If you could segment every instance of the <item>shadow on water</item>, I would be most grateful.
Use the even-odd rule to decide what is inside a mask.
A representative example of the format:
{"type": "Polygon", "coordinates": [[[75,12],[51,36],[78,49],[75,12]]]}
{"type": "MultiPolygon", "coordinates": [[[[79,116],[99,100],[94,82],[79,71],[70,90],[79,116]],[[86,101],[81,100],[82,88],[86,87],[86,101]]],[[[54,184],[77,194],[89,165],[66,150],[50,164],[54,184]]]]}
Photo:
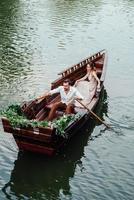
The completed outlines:
{"type": "MultiPolygon", "coordinates": [[[[17,199],[23,199],[27,198],[34,199],[56,199],[60,198],[60,193],[71,196],[70,189],[70,184],[69,182],[70,178],[74,176],[75,170],[78,164],[82,171],[82,162],[81,158],[84,157],[84,149],[87,145],[93,131],[96,125],[94,119],[91,123],[87,122],[85,125],[84,130],[82,130],[74,137],[72,139],[62,152],[55,156],[50,158],[45,156],[34,154],[28,153],[24,153],[20,152],[18,155],[18,159],[15,162],[14,168],[11,174],[10,181],[4,186],[2,190],[7,199],[11,200],[17,197],[17,199]]],[[[106,99],[107,95],[105,90],[104,90],[98,105],[101,109],[100,114],[102,118],[104,114],[106,115],[107,108],[106,99]]]]}

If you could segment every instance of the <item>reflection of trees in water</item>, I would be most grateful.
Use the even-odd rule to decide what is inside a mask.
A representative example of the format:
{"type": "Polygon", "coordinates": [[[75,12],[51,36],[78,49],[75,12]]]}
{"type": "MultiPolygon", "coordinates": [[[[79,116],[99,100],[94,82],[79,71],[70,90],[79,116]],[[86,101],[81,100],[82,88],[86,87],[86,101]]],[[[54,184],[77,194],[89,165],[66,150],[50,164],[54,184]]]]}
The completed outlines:
{"type": "Polygon", "coordinates": [[[29,66],[31,58],[31,42],[30,38],[31,34],[29,30],[28,32],[27,26],[28,26],[26,22],[23,18],[24,18],[23,8],[23,4],[21,4],[21,2],[17,0],[1,0],[0,3],[0,91],[1,89],[0,98],[1,99],[0,103],[3,108],[9,104],[16,101],[16,102],[20,102],[23,97],[26,96],[25,92],[27,89],[27,81],[30,76],[31,72],[31,70],[29,66]]]}
{"type": "MultiPolygon", "coordinates": [[[[19,153],[18,160],[16,160],[14,168],[11,175],[10,181],[4,186],[2,190],[5,195],[7,199],[13,199],[15,195],[19,199],[23,198],[40,199],[58,199],[62,191],[64,195],[71,196],[70,191],[70,186],[69,179],[74,176],[75,170],[78,164],[82,171],[82,163],[81,159],[84,155],[84,148],[87,144],[90,136],[94,129],[96,123],[91,123],[87,122],[83,130],[71,139],[71,140],[61,153],[53,157],[46,157],[41,155],[24,153],[19,153]]],[[[103,108],[106,106],[106,92],[104,89],[104,95],[102,93],[102,99],[100,99],[99,106],[101,110],[100,112],[100,116],[103,116],[103,111],[105,111],[104,114],[106,114],[106,109],[103,108]],[[103,102],[103,95],[105,100],[103,102]]]]}
{"type": "Polygon", "coordinates": [[[13,1],[7,0],[1,0],[0,3],[0,36],[1,34],[0,41],[0,84],[3,85],[7,86],[9,84],[15,79],[21,75],[25,75],[27,69],[23,69],[28,65],[28,48],[24,45],[26,36],[23,37],[24,32],[22,29],[18,35],[19,23],[22,23],[21,22],[19,18],[20,7],[20,2],[17,0],[11,0],[13,1]]]}

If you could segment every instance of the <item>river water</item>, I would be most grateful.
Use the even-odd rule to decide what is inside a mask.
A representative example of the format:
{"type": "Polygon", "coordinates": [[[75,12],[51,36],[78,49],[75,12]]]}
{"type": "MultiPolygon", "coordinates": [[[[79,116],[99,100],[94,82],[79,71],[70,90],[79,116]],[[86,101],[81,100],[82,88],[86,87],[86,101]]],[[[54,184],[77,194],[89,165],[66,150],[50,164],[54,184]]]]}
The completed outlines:
{"type": "Polygon", "coordinates": [[[50,83],[57,78],[57,73],[67,67],[76,63],[88,56],[102,49],[107,49],[109,58],[105,86],[105,100],[100,107],[100,115],[109,123],[114,127],[114,130],[105,130],[104,125],[92,125],[83,132],[75,137],[62,153],[51,158],[43,156],[19,153],[11,135],[4,133],[0,124],[0,200],[55,200],[59,199],[84,200],[120,200],[134,200],[134,147],[134,114],[133,110],[134,100],[134,90],[132,89],[134,84],[134,66],[133,62],[134,44],[134,0],[128,0],[60,0],[0,0],[0,110],[4,109],[10,104],[19,103],[37,96],[50,89],[50,83]]]}

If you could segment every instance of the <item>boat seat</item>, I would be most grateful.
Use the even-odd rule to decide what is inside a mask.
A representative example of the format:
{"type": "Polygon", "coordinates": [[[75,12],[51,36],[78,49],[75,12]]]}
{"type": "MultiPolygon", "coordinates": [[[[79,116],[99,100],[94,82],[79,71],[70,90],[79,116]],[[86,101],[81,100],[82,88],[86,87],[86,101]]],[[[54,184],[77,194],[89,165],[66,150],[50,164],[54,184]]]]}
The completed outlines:
{"type": "Polygon", "coordinates": [[[95,62],[95,65],[97,65],[97,67],[102,67],[103,65],[103,60],[99,60],[95,62]]]}
{"type": "Polygon", "coordinates": [[[102,68],[104,63],[104,58],[102,58],[100,59],[95,62],[95,66],[98,68],[102,68]]]}
{"type": "Polygon", "coordinates": [[[102,69],[98,68],[96,70],[97,75],[101,74],[102,73],[102,69]]]}
{"type": "MultiPolygon", "coordinates": [[[[56,111],[58,115],[61,115],[60,116],[64,114],[65,114],[65,109],[63,108],[58,108],[56,111]],[[59,113],[59,114],[58,114],[58,113],[59,113]]],[[[52,102],[51,104],[47,105],[46,109],[47,108],[49,110],[52,108],[53,104],[52,102]]],[[[76,113],[75,110],[74,108],[72,112],[75,114],[76,113]]]]}
{"type": "MultiPolygon", "coordinates": [[[[58,108],[56,111],[56,117],[55,118],[59,116],[63,116],[64,113],[65,115],[65,109],[63,108],[58,108]]],[[[60,98],[59,97],[58,101],[54,101],[47,105],[46,106],[47,109],[50,110],[55,102],[60,102],[60,98]]],[[[75,111],[75,107],[72,111],[72,113],[76,114],[78,112],[75,111]]]]}
{"type": "Polygon", "coordinates": [[[51,109],[54,103],[59,102],[60,102],[61,99],[59,94],[57,97],[45,106],[45,108],[50,109],[51,109]]]}

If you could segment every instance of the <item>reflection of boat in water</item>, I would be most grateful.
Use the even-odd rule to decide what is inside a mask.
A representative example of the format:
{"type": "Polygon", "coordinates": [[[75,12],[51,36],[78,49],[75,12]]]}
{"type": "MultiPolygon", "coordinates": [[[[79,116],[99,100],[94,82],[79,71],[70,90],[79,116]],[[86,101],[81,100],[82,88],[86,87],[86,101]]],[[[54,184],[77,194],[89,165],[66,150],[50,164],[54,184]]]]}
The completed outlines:
{"type": "MultiPolygon", "coordinates": [[[[58,133],[59,132],[58,127],[50,126],[46,127],[40,126],[32,127],[20,126],[15,128],[11,125],[10,121],[6,118],[2,118],[3,126],[5,131],[13,134],[13,136],[20,150],[30,151],[34,152],[43,153],[48,155],[52,155],[64,146],[64,144],[68,142],[73,135],[76,135],[80,128],[83,128],[86,122],[91,120],[91,114],[84,108],[79,104],[75,109],[74,120],[70,121],[66,127],[64,127],[64,132],[67,137],[65,138],[61,137],[58,133]]],[[[106,71],[107,57],[107,51],[103,50],[85,59],[79,63],[65,70],[59,74],[61,77],[52,83],[52,90],[62,85],[64,80],[68,78],[72,81],[72,86],[75,82],[75,81],[82,77],[86,75],[86,67],[88,63],[96,67],[96,71],[97,75],[100,80],[100,91],[102,91],[105,78],[106,71]]],[[[21,107],[23,111],[28,118],[36,120],[36,122],[40,121],[44,121],[48,119],[49,113],[54,104],[60,101],[60,94],[54,94],[49,98],[45,98],[38,103],[34,101],[26,103],[21,107]]],[[[91,99],[89,98],[89,87],[82,87],[80,93],[85,93],[88,97],[85,97],[86,103],[87,108],[93,111],[98,103],[100,98],[100,94],[95,92],[97,92],[96,84],[94,93],[91,99]]],[[[64,116],[64,110],[59,110],[56,114],[55,118],[58,119],[62,116],[64,116]]],[[[88,83],[85,80],[86,86],[91,84],[91,79],[88,83]]]]}
{"type": "MultiPolygon", "coordinates": [[[[62,193],[66,195],[70,195],[70,178],[74,176],[75,170],[78,165],[82,171],[83,169],[83,165],[81,159],[84,155],[84,149],[87,145],[91,135],[96,125],[94,119],[91,126],[88,122],[85,126],[85,132],[81,131],[81,133],[76,135],[69,143],[65,148],[63,152],[59,154],[54,156],[53,159],[36,154],[22,153],[20,152],[18,156],[18,160],[15,161],[15,165],[11,175],[10,181],[4,186],[2,190],[7,199],[58,199],[60,194],[62,193]]],[[[101,109],[100,116],[103,117],[107,111],[106,92],[104,89],[102,92],[100,101],[98,105],[101,109]]]]}

